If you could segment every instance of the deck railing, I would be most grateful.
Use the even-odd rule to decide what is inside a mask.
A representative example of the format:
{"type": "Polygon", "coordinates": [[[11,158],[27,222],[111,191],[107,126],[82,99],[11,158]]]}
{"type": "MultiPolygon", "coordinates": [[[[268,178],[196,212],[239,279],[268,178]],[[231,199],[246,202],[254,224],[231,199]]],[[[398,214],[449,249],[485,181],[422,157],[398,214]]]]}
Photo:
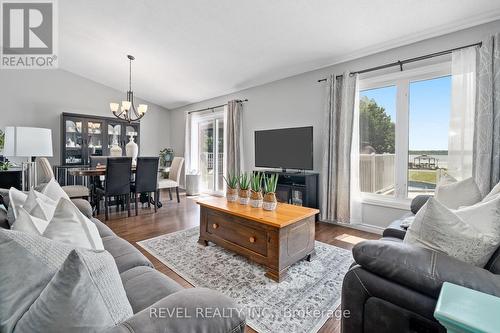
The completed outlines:
{"type": "MultiPolygon", "coordinates": [[[[206,164],[206,169],[209,170],[213,170],[215,166],[214,161],[214,153],[208,152],[202,152],[201,155],[201,160],[205,162],[206,164]]],[[[223,165],[224,153],[218,153],[218,167],[219,173],[223,173],[223,165]]]]}
{"type": "Polygon", "coordinates": [[[359,172],[360,188],[362,192],[377,193],[383,193],[392,190],[395,185],[395,154],[360,154],[360,168],[359,172]]]}

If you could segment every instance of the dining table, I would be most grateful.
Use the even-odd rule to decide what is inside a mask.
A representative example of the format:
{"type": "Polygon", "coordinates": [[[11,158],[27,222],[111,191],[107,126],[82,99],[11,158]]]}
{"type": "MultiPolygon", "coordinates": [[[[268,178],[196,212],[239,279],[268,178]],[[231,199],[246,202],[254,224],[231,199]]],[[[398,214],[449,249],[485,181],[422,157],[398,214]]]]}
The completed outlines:
{"type": "MultiPolygon", "coordinates": [[[[100,177],[106,175],[106,167],[104,166],[98,165],[93,167],[89,166],[77,167],[68,169],[68,174],[75,177],[86,177],[90,181],[88,181],[91,199],[90,202],[94,210],[96,209],[99,202],[99,198],[97,194],[97,188],[96,184],[98,183],[100,177]]],[[[155,203],[159,209],[162,207],[162,203],[158,200],[149,196],[149,202],[154,205],[155,203]]],[[[134,175],[136,171],[136,166],[132,166],[131,170],[134,175]]],[[[141,193],[141,202],[143,202],[142,197],[141,193]]]]}

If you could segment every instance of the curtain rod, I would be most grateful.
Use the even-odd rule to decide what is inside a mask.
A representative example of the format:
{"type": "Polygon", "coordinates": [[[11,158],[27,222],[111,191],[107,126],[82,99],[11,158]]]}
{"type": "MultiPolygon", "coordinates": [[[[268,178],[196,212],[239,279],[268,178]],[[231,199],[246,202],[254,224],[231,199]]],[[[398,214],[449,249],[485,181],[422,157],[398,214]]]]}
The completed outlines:
{"type": "MultiPolygon", "coordinates": [[[[227,104],[229,103],[224,103],[226,104],[223,104],[215,106],[202,109],[190,111],[189,110],[188,114],[199,112],[205,111],[212,110],[213,113],[214,109],[225,106],[229,105],[227,104]]],[[[242,103],[249,101],[247,100],[249,99],[245,99],[243,100],[236,100],[237,102],[242,103]]]]}
{"type": "MultiPolygon", "coordinates": [[[[366,69],[365,69],[350,73],[351,74],[361,74],[373,71],[375,71],[392,67],[399,66],[401,71],[403,71],[403,65],[410,63],[427,59],[452,53],[454,51],[470,47],[476,46],[481,47],[483,42],[479,42],[473,44],[467,45],[430,54],[398,61],[378,66],[366,69]]],[[[327,81],[327,78],[317,80],[317,82],[322,82],[327,81]]],[[[342,77],[344,75],[339,75],[335,77],[338,78],[342,77]]]]}

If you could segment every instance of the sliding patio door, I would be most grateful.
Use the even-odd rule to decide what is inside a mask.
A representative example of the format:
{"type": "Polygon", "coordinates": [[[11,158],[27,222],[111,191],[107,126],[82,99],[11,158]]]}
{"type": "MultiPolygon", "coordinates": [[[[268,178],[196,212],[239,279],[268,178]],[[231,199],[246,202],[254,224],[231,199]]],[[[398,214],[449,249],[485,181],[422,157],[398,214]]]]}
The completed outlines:
{"type": "Polygon", "coordinates": [[[225,130],[224,121],[224,108],[217,108],[212,112],[196,115],[192,119],[192,127],[191,150],[192,166],[201,176],[201,182],[200,186],[202,192],[214,194],[222,194],[224,190],[224,134],[225,130]]]}

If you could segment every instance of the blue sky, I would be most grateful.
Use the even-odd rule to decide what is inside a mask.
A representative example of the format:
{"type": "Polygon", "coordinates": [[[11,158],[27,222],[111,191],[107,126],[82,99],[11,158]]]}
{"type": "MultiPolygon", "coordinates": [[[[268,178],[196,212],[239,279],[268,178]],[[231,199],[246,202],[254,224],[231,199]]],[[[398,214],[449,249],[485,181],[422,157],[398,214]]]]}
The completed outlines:
{"type": "MultiPolygon", "coordinates": [[[[447,150],[448,142],[449,117],[451,105],[451,76],[447,76],[430,80],[411,82],[410,87],[409,110],[410,114],[409,141],[410,150],[447,150]]],[[[378,105],[383,106],[393,121],[396,119],[396,86],[390,86],[388,87],[361,91],[359,96],[365,96],[375,99],[378,105]]]]}

